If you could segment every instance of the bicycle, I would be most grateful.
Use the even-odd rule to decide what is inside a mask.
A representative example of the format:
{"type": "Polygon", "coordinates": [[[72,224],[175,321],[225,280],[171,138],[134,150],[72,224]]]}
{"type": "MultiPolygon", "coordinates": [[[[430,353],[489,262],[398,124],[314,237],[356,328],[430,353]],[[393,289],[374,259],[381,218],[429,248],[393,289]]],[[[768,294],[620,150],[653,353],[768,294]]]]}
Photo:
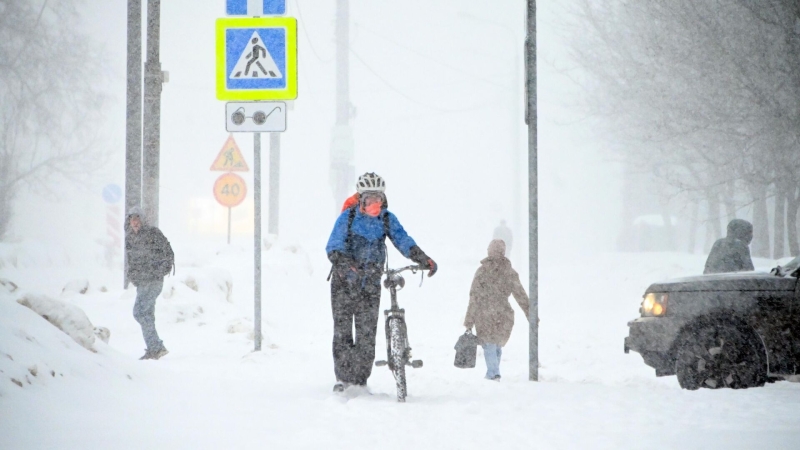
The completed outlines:
{"type": "Polygon", "coordinates": [[[387,365],[392,372],[396,381],[398,402],[405,402],[407,392],[405,368],[408,364],[413,368],[420,368],[424,363],[420,360],[411,360],[411,349],[409,345],[404,309],[399,308],[397,301],[397,291],[403,288],[405,284],[405,280],[400,274],[405,271],[409,270],[414,274],[418,271],[429,270],[417,265],[412,265],[397,269],[387,269],[382,273],[387,276],[383,283],[384,287],[391,292],[391,308],[384,311],[386,318],[385,331],[387,350],[387,360],[375,361],[377,367],[387,365]]]}

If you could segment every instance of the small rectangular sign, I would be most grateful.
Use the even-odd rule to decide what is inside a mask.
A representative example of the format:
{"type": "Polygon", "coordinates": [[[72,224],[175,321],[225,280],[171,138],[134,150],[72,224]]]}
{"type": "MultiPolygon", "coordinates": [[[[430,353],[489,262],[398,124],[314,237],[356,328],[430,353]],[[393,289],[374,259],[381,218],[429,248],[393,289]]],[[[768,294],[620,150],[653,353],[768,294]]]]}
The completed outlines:
{"type": "Polygon", "coordinates": [[[284,132],[286,129],[286,119],[287,115],[285,102],[228,102],[226,105],[226,130],[230,132],[284,132]]]}
{"type": "Polygon", "coordinates": [[[286,0],[226,0],[226,15],[239,16],[286,15],[286,0]],[[253,5],[263,6],[259,12],[253,5]]]}

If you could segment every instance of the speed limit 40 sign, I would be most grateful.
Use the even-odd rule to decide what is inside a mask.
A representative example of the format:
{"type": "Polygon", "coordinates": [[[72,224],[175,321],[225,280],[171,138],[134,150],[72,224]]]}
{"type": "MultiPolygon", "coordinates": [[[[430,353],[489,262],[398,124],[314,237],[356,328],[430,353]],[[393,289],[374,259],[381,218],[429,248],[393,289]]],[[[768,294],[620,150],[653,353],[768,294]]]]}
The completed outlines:
{"type": "Polygon", "coordinates": [[[242,203],[246,195],[247,191],[245,181],[239,175],[232,173],[225,173],[218,178],[214,185],[214,195],[217,201],[222,205],[226,207],[234,207],[242,203]]]}

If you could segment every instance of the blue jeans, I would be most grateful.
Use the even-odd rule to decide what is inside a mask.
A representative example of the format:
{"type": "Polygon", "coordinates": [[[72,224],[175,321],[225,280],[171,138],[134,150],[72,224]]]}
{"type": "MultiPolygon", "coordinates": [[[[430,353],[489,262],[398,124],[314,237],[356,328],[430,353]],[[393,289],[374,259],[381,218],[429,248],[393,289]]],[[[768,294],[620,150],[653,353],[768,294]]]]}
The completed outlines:
{"type": "Polygon", "coordinates": [[[163,280],[152,281],[140,283],[137,287],[137,294],[133,312],[134,317],[141,326],[143,335],[147,346],[147,351],[154,352],[163,348],[163,343],[159,338],[158,334],[155,327],[155,303],[163,288],[163,280]]]}
{"type": "Polygon", "coordinates": [[[484,343],[482,346],[484,353],[487,369],[485,378],[490,379],[500,375],[499,368],[502,352],[502,347],[496,344],[484,343]]]}

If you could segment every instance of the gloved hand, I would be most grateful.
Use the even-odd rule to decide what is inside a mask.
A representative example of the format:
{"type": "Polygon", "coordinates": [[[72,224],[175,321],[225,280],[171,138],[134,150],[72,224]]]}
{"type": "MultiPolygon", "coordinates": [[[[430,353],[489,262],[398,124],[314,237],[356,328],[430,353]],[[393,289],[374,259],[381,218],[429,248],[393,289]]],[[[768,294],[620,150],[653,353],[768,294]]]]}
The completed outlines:
{"type": "Polygon", "coordinates": [[[434,275],[438,269],[438,265],[429,257],[417,246],[413,246],[409,252],[409,258],[421,266],[425,269],[429,270],[428,276],[430,277],[434,275]]]}
{"type": "Polygon", "coordinates": [[[357,264],[355,260],[351,257],[341,252],[337,251],[332,251],[328,256],[329,260],[331,261],[334,266],[334,270],[338,272],[343,275],[349,270],[356,271],[357,264]]]}

